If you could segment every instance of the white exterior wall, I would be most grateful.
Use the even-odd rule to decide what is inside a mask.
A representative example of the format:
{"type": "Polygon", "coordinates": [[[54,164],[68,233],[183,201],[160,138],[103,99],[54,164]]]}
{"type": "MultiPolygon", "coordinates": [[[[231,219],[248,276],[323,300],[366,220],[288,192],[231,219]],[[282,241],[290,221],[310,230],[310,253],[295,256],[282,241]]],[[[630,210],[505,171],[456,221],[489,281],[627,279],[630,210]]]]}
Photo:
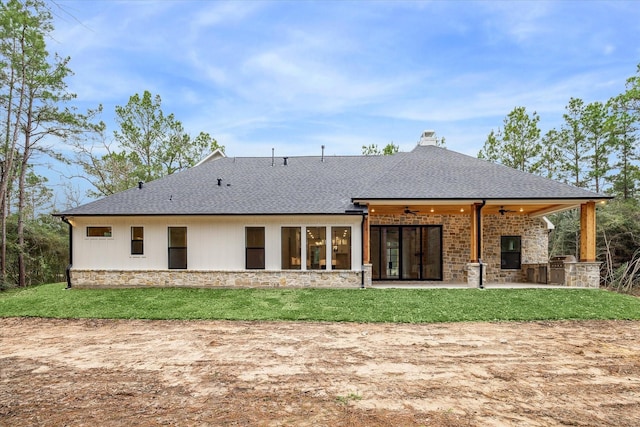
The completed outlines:
{"type": "MultiPolygon", "coordinates": [[[[265,270],[281,270],[281,226],[301,227],[302,239],[302,260],[306,258],[305,247],[306,227],[327,227],[327,260],[331,258],[331,226],[351,227],[351,271],[360,271],[362,267],[362,217],[357,215],[339,216],[187,216],[165,217],[77,217],[69,218],[73,226],[73,268],[87,270],[164,270],[168,268],[168,227],[187,227],[187,270],[215,270],[228,271],[245,269],[245,227],[265,227],[265,270]],[[144,226],[144,255],[131,255],[131,226],[144,226]],[[86,226],[112,226],[112,237],[86,237],[86,226]]],[[[306,269],[303,261],[302,270],[306,269]]],[[[330,270],[331,263],[327,262],[330,270]]]]}

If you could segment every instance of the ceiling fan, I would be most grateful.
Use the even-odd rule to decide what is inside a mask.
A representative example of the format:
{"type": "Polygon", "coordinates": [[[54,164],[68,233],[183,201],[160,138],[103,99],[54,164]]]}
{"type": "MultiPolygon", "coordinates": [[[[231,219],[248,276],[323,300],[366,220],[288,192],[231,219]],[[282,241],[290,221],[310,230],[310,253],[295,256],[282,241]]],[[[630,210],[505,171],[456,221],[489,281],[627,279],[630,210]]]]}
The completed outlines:
{"type": "Polygon", "coordinates": [[[501,215],[505,215],[505,213],[515,212],[517,211],[513,210],[505,209],[502,205],[498,211],[501,215]]]}
{"type": "Polygon", "coordinates": [[[416,215],[419,211],[417,210],[410,210],[408,206],[404,208],[404,214],[416,215]]]}

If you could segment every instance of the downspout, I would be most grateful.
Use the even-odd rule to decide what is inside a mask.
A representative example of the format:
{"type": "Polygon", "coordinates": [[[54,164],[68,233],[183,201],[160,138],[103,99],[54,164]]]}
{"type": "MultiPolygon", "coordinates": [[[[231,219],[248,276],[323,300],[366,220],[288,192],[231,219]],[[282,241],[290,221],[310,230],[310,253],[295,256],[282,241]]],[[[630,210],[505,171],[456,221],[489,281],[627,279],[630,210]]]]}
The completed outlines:
{"type": "Polygon", "coordinates": [[[71,270],[73,263],[73,240],[72,236],[73,230],[73,226],[69,220],[65,216],[61,216],[61,220],[69,225],[69,263],[66,269],[66,275],[67,287],[64,289],[72,289],[71,278],[71,270]]]}
{"type": "Polygon", "coordinates": [[[476,212],[477,234],[477,254],[479,266],[479,289],[484,289],[483,280],[483,273],[482,252],[481,254],[482,246],[482,219],[481,212],[482,208],[486,205],[486,201],[487,200],[483,199],[481,204],[477,207],[476,212]]]}
{"type": "Polygon", "coordinates": [[[365,252],[364,237],[364,230],[365,220],[367,213],[363,211],[362,215],[361,226],[361,266],[362,264],[361,271],[362,269],[361,278],[361,284],[360,288],[365,290],[365,272],[364,265],[365,255],[364,250],[365,252]]]}

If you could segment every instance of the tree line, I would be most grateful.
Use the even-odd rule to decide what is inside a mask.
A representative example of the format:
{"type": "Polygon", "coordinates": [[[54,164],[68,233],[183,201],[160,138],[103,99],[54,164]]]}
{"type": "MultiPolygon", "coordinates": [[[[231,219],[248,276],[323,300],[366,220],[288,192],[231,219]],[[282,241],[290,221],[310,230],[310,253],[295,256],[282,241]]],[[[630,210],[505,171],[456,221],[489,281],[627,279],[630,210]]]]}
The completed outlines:
{"type": "Polygon", "coordinates": [[[588,103],[578,98],[571,98],[566,106],[562,124],[559,129],[550,129],[543,136],[539,127],[540,117],[535,111],[529,114],[524,106],[515,107],[503,121],[503,127],[490,133],[477,157],[503,164],[520,170],[540,175],[601,193],[608,193],[624,199],[637,198],[640,171],[638,146],[640,121],[640,64],[637,75],[627,79],[625,91],[605,102],[597,101],[588,103]]]}

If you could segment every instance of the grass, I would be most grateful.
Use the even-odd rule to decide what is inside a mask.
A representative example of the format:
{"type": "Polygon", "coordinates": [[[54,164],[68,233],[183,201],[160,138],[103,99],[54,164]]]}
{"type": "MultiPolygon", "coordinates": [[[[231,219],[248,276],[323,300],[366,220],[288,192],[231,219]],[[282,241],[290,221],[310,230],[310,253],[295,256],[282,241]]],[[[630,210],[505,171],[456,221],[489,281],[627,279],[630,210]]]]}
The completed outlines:
{"type": "Polygon", "coordinates": [[[49,284],[23,289],[15,289],[0,293],[0,317],[99,318],[126,319],[185,319],[274,320],[278,321],[293,320],[353,322],[393,322],[416,323],[472,321],[521,321],[575,319],[617,319],[640,320],[640,298],[602,290],[570,289],[424,289],[212,289],[159,288],[117,289],[78,289],[64,290],[64,284],[49,284]]]}

